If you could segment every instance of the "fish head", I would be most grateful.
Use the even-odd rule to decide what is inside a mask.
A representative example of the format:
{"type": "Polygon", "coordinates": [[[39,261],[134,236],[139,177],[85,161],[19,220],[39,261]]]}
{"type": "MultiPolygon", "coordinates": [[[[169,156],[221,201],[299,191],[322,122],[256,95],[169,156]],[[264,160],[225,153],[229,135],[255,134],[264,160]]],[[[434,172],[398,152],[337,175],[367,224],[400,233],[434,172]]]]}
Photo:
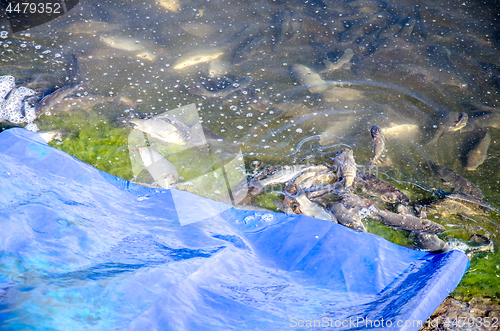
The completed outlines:
{"type": "Polygon", "coordinates": [[[382,130],[377,125],[373,125],[375,126],[372,126],[371,130],[370,130],[372,138],[374,138],[382,135],[382,130]]]}
{"type": "Polygon", "coordinates": [[[468,119],[468,117],[467,113],[463,112],[462,111],[459,115],[458,121],[460,122],[461,121],[466,123],[468,119]]]}
{"type": "Polygon", "coordinates": [[[445,231],[445,228],[441,225],[439,224],[426,219],[421,219],[421,222],[424,227],[425,227],[425,231],[431,233],[440,233],[445,231]]]}
{"type": "Polygon", "coordinates": [[[301,190],[299,186],[295,184],[292,184],[287,187],[285,191],[285,195],[290,197],[294,197],[300,194],[301,192],[301,190]]]}
{"type": "Polygon", "coordinates": [[[382,193],[381,197],[380,197],[383,202],[394,203],[399,201],[397,194],[393,192],[388,192],[383,194],[382,193]]]}
{"type": "Polygon", "coordinates": [[[446,129],[446,132],[452,132],[460,130],[464,127],[466,126],[468,119],[468,115],[464,112],[463,112],[459,114],[458,120],[453,123],[453,125],[452,125],[446,129]]]}
{"type": "Polygon", "coordinates": [[[468,120],[468,116],[467,113],[463,112],[459,114],[458,119],[458,120],[454,122],[454,126],[461,126],[461,127],[465,126],[468,120]]]}
{"type": "Polygon", "coordinates": [[[145,120],[139,119],[134,118],[129,120],[128,121],[127,123],[135,129],[140,129],[142,126],[142,122],[145,120]]]}

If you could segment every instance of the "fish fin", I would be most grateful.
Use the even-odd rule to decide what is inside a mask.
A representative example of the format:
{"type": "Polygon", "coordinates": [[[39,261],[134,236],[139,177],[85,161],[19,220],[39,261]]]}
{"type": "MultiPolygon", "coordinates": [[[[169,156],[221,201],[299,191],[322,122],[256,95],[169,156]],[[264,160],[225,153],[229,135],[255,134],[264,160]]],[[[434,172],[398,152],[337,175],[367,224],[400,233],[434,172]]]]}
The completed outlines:
{"type": "Polygon", "coordinates": [[[392,166],[393,163],[392,162],[391,158],[387,157],[385,157],[385,160],[383,162],[379,160],[378,165],[381,167],[388,167],[392,166]]]}
{"type": "Polygon", "coordinates": [[[333,71],[330,68],[332,64],[332,62],[328,60],[324,60],[323,62],[325,66],[325,69],[324,69],[317,73],[321,74],[330,73],[333,71]]]}

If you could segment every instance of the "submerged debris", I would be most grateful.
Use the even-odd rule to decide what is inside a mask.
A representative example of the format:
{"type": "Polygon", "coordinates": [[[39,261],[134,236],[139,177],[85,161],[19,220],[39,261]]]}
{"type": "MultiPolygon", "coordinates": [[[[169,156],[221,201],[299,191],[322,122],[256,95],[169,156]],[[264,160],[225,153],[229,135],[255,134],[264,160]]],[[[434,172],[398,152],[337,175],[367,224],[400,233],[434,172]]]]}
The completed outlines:
{"type": "Polygon", "coordinates": [[[48,143],[52,141],[53,140],[57,140],[62,141],[62,136],[68,133],[63,130],[45,130],[43,131],[38,131],[37,133],[48,143]]]}
{"type": "Polygon", "coordinates": [[[18,124],[27,123],[26,127],[34,131],[38,131],[38,127],[33,122],[36,118],[36,114],[35,107],[29,103],[28,98],[37,94],[34,90],[28,88],[23,86],[15,87],[15,78],[9,74],[4,76],[0,76],[0,122],[7,121],[13,124],[18,124]]]}
{"type": "Polygon", "coordinates": [[[493,251],[494,247],[493,243],[490,239],[483,235],[479,234],[474,234],[469,238],[469,242],[472,242],[478,245],[470,246],[469,247],[467,251],[467,254],[470,258],[474,253],[490,251],[493,251]]]}

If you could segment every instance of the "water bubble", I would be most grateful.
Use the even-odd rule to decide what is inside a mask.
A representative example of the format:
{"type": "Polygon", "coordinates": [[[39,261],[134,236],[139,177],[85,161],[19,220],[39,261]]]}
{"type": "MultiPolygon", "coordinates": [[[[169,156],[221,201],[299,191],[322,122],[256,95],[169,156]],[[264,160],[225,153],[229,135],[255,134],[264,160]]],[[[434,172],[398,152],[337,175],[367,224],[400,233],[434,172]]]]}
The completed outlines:
{"type": "Polygon", "coordinates": [[[237,110],[237,106],[233,105],[232,104],[229,108],[230,110],[235,111],[237,110]]]}
{"type": "Polygon", "coordinates": [[[301,128],[297,128],[296,131],[298,133],[302,133],[302,129],[301,128]]]}
{"type": "Polygon", "coordinates": [[[9,38],[8,37],[8,31],[0,31],[0,38],[5,39],[9,38]]]}

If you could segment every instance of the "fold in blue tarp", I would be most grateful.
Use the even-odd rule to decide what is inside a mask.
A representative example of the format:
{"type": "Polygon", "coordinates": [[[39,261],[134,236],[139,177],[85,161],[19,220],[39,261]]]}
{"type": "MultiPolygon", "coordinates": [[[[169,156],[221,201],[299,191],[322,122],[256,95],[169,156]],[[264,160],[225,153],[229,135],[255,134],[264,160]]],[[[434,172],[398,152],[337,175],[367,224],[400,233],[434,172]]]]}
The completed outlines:
{"type": "Polygon", "coordinates": [[[388,329],[417,330],[459,282],[468,266],[468,258],[459,250],[436,255],[400,247],[374,235],[356,232],[337,224],[304,216],[238,210],[183,191],[144,188],[99,171],[44,143],[37,134],[23,129],[10,129],[0,134],[0,327],[4,330],[270,330],[319,329],[388,329]],[[186,214],[201,221],[183,225],[179,218],[186,214]]]}

